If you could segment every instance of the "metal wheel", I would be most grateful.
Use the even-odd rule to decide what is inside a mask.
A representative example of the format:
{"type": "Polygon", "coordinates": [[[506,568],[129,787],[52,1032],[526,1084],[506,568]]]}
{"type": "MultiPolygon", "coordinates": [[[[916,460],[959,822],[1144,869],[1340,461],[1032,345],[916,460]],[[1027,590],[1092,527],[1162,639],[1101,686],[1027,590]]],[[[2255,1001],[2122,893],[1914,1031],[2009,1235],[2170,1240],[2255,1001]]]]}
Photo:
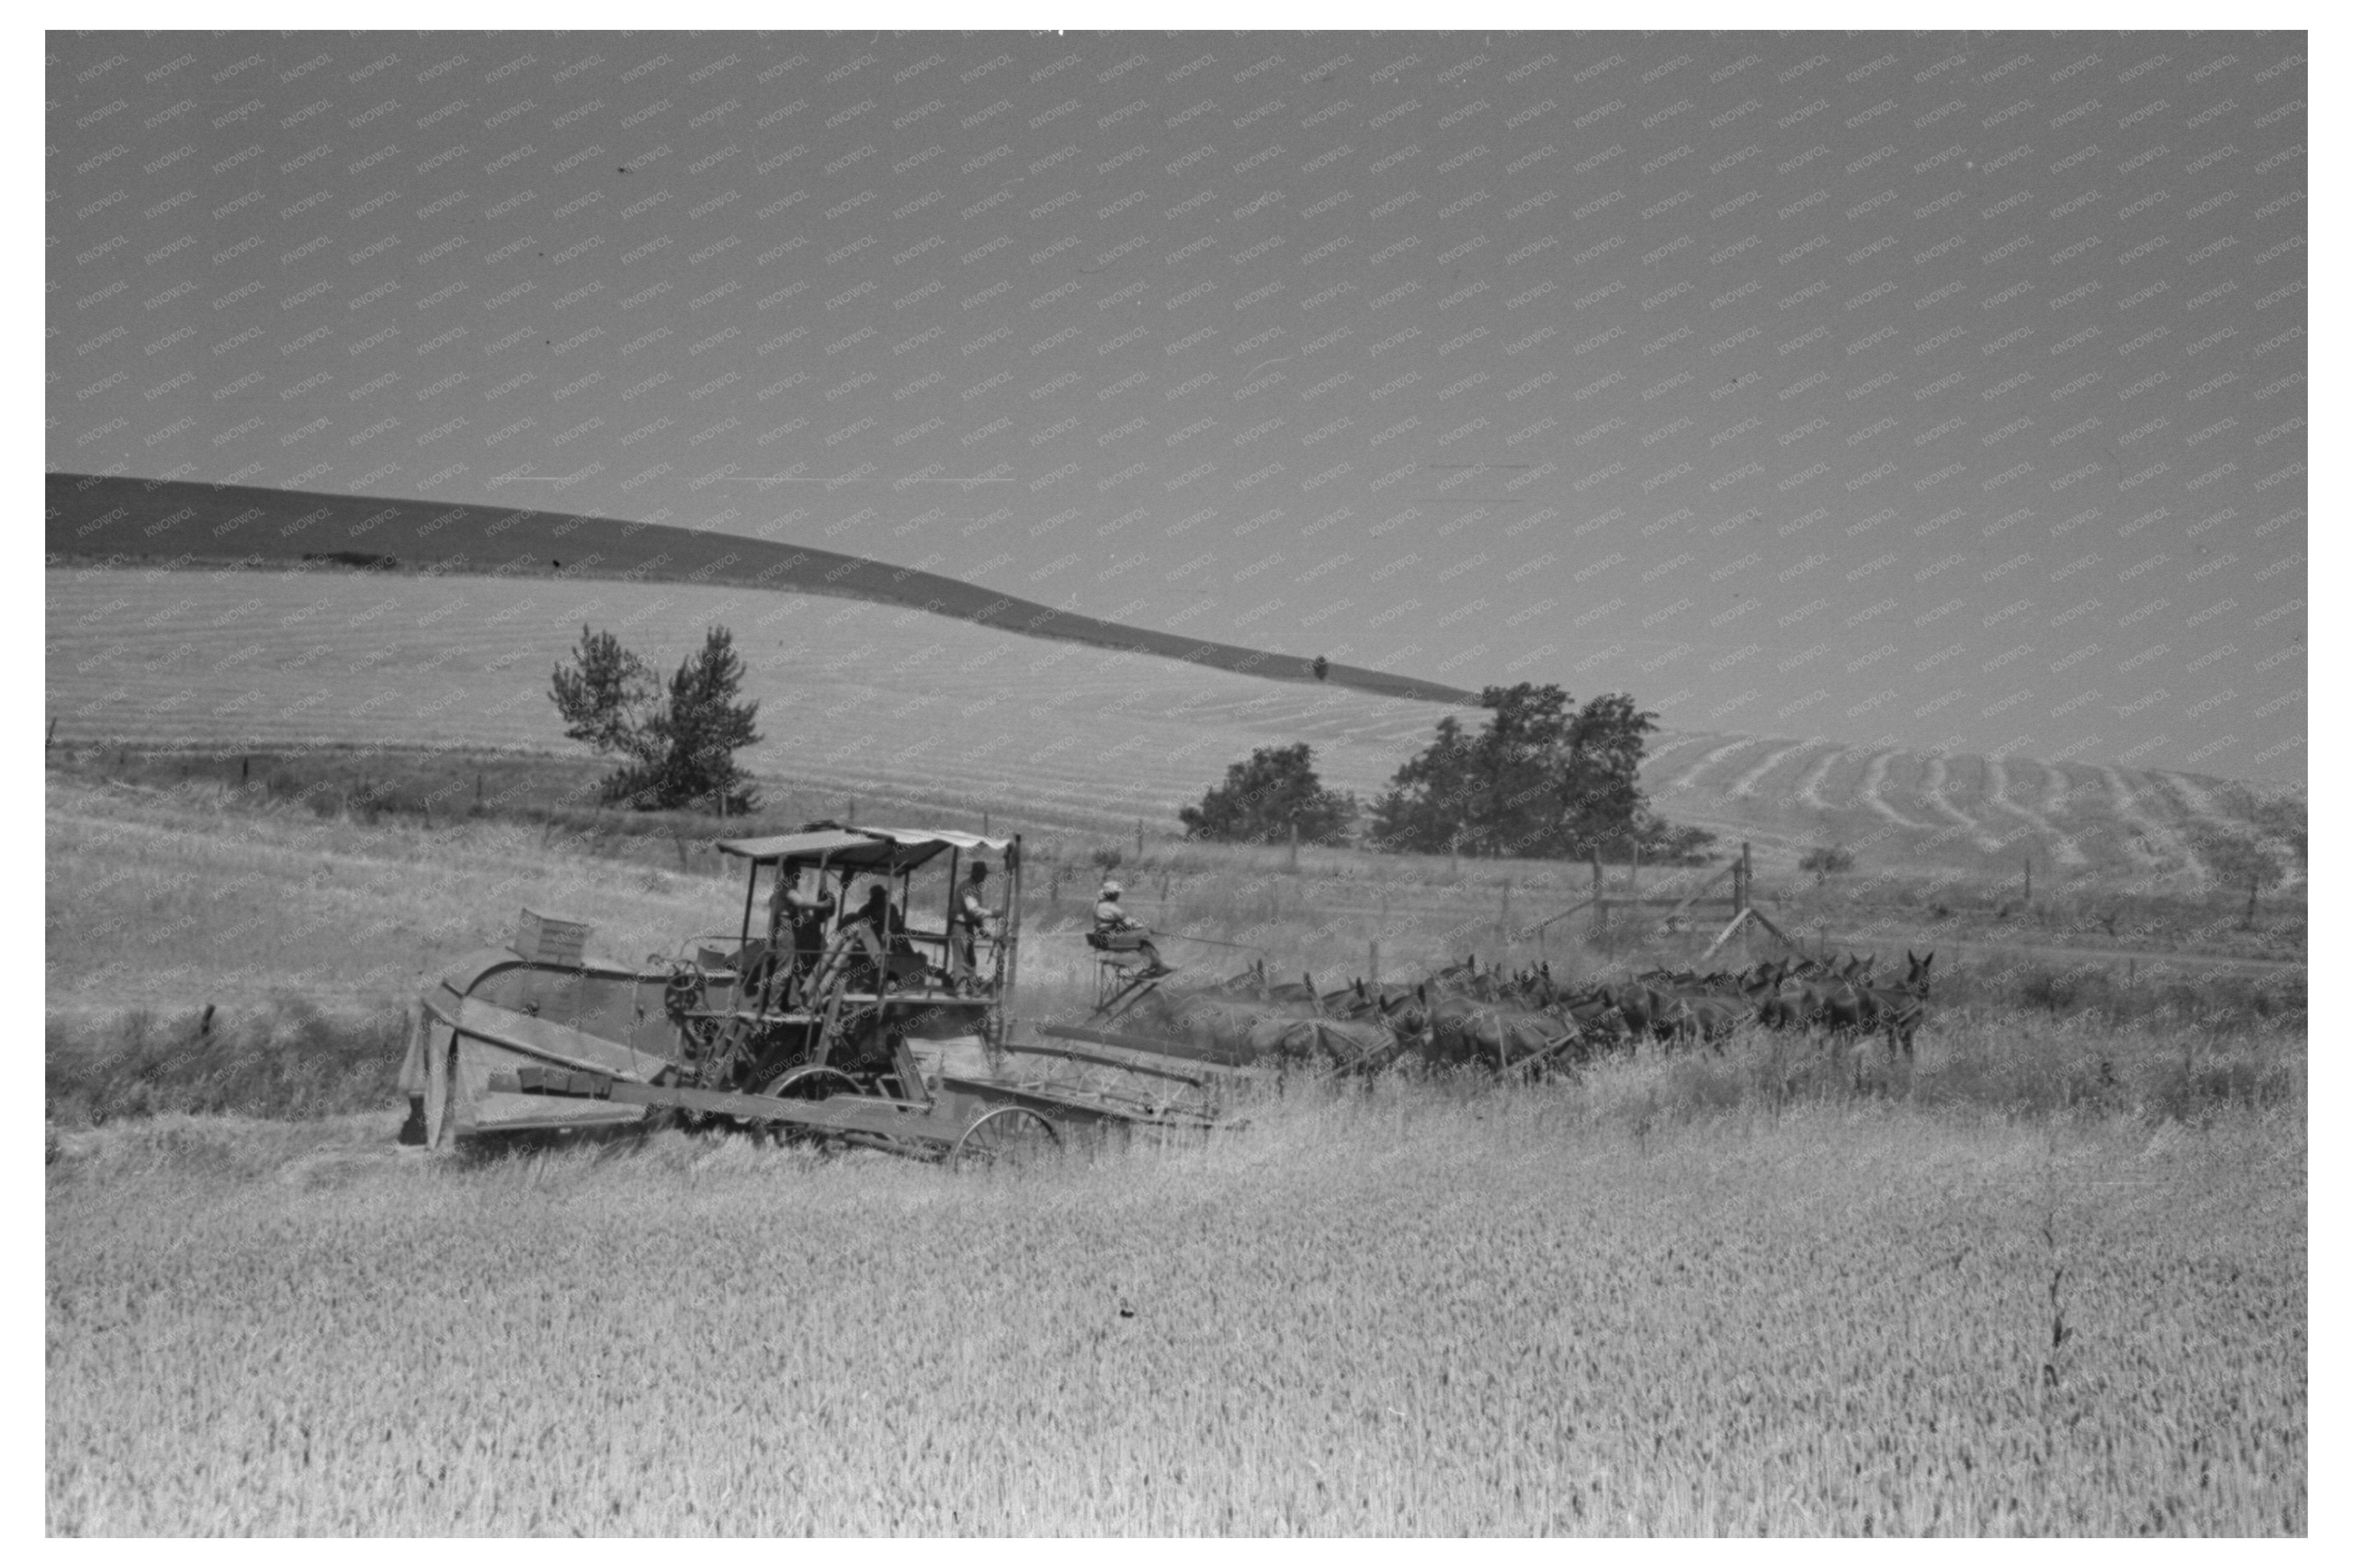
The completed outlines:
{"type": "Polygon", "coordinates": [[[838,1068],[823,1065],[805,1064],[787,1070],[770,1082],[761,1092],[771,1098],[821,1100],[838,1094],[859,1095],[866,1092],[850,1075],[838,1068]]]}
{"type": "Polygon", "coordinates": [[[971,1167],[1023,1168],[1060,1151],[1061,1138],[1054,1124],[1041,1113],[1024,1106],[1003,1106],[987,1112],[967,1128],[954,1146],[949,1162],[951,1170],[971,1167]]]}
{"type": "Polygon", "coordinates": [[[425,1099],[427,1117],[426,1148],[438,1151],[448,1146],[454,1117],[454,1099],[458,1091],[456,1063],[457,1044],[454,1029],[444,1037],[428,1024],[427,1061],[427,1079],[425,1099]]]}

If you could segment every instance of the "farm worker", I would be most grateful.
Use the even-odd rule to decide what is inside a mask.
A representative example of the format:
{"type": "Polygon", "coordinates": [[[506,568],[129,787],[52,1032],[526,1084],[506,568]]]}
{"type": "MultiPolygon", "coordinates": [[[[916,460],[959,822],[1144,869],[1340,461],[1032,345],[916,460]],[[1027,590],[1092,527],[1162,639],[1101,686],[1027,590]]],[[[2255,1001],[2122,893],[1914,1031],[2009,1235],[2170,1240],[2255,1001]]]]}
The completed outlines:
{"type": "MultiPolygon", "coordinates": [[[[1143,933],[1148,929],[1128,916],[1118,903],[1124,890],[1116,881],[1107,880],[1102,885],[1095,910],[1095,932],[1105,937],[1113,937],[1124,933],[1143,933]]],[[[1145,976],[1150,977],[1173,973],[1161,960],[1156,949],[1147,936],[1134,935],[1131,939],[1133,949],[1142,953],[1146,961],[1145,976]]],[[[1131,942],[1121,942],[1120,947],[1130,946],[1131,942]]]]}
{"type": "Polygon", "coordinates": [[[992,931],[998,916],[986,905],[986,883],[989,869],[985,862],[975,860],[970,867],[967,880],[958,892],[952,918],[951,954],[956,981],[979,984],[976,954],[976,937],[992,931]]]}
{"type": "Polygon", "coordinates": [[[826,942],[826,929],[838,905],[827,892],[824,872],[817,872],[813,894],[804,897],[797,889],[798,873],[790,883],[780,878],[772,905],[771,921],[772,942],[780,942],[783,923],[790,923],[793,952],[792,965],[795,980],[804,980],[821,960],[826,942]]]}
{"type": "Polygon", "coordinates": [[[887,882],[871,885],[863,903],[841,922],[843,930],[860,923],[867,925],[887,952],[908,951],[903,914],[892,903],[887,882]]]}

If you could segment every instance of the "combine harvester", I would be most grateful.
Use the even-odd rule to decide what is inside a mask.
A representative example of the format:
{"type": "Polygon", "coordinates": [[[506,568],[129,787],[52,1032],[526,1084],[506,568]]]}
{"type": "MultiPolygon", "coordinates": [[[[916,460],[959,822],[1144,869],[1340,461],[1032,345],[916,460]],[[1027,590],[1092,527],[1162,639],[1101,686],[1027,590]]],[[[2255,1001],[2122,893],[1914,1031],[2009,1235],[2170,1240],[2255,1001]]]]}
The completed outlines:
{"type": "Polygon", "coordinates": [[[719,842],[748,872],[740,928],[732,938],[690,938],[674,959],[652,954],[643,968],[586,956],[586,925],[523,911],[514,947],[471,953],[426,988],[401,1078],[412,1111],[402,1139],[440,1150],[461,1139],[521,1131],[605,1127],[666,1117],[771,1128],[782,1133],[936,1161],[1012,1160],[1060,1146],[1070,1132],[1140,1125],[1197,1129],[1213,1126],[1226,1071],[1182,1054],[1015,1042],[1010,1036],[1019,948],[1020,840],[939,830],[820,825],[796,834],[719,842]],[[958,866],[982,849],[1000,856],[1002,912],[991,932],[976,931],[970,969],[956,960],[958,866]],[[904,928],[918,874],[944,869],[944,930],[904,928]],[[1111,1088],[1012,1073],[1017,1057],[1110,1070],[1111,1088]],[[879,922],[818,900],[846,895],[859,879],[892,906],[879,922]],[[913,1043],[936,1047],[927,1065],[913,1043]]]}

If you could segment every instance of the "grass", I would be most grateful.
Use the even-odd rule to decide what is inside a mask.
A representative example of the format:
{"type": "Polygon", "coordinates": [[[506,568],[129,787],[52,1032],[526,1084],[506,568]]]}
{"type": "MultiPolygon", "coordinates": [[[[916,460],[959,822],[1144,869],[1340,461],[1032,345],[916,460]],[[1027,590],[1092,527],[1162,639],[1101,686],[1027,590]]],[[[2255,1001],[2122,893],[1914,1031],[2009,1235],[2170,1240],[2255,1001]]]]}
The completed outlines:
{"type": "Polygon", "coordinates": [[[1293,1092],[1216,1142],[1137,1145],[1003,1178],[678,1136],[476,1161],[393,1157],[373,1120],[293,1133],[221,1119],[169,1118],[77,1135],[48,1177],[46,1519],[51,1533],[2295,1534],[2308,1528],[2305,1159],[2300,1111],[2245,1110],[2204,1128],[2115,1119],[2016,1123],[1878,1102],[1653,1113],[1639,1062],[1620,1081],[1534,1092],[1387,1085],[1355,1093],[1293,1092]]]}

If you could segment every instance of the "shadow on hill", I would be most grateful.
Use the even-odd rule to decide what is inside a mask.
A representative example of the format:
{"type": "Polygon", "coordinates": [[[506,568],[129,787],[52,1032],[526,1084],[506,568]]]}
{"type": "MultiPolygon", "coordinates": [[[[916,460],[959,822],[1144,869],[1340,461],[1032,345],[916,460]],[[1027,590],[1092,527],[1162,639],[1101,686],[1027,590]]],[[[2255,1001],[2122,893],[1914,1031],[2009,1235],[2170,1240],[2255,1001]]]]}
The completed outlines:
{"type": "MultiPolygon", "coordinates": [[[[381,570],[393,561],[423,574],[533,575],[723,584],[859,599],[918,609],[1023,635],[1145,654],[1271,679],[1315,683],[1311,659],[1119,624],[1056,609],[935,574],[853,555],[723,532],[530,510],[402,500],[185,481],[52,473],[47,479],[46,546],[52,559],[239,564],[275,569],[338,565],[381,570]]],[[[1335,663],[1327,668],[1327,683],[1382,695],[1455,705],[1475,704],[1475,695],[1437,683],[1335,663]]]]}

